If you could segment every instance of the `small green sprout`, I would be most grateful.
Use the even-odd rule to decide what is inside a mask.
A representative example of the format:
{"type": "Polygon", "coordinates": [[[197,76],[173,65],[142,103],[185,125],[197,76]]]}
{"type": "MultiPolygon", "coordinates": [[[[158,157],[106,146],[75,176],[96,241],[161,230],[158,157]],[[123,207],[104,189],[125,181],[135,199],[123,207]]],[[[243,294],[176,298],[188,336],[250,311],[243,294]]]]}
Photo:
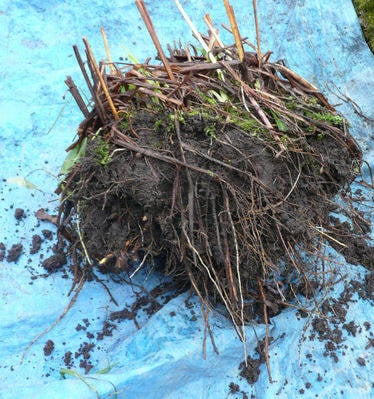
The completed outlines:
{"type": "Polygon", "coordinates": [[[110,148],[109,143],[104,139],[99,137],[98,139],[97,137],[98,144],[97,148],[95,150],[96,157],[99,164],[105,167],[111,162],[111,156],[109,152],[110,148]]]}
{"type": "Polygon", "coordinates": [[[205,125],[204,132],[205,134],[212,139],[216,139],[216,129],[214,125],[207,125],[206,127],[205,125]]]}

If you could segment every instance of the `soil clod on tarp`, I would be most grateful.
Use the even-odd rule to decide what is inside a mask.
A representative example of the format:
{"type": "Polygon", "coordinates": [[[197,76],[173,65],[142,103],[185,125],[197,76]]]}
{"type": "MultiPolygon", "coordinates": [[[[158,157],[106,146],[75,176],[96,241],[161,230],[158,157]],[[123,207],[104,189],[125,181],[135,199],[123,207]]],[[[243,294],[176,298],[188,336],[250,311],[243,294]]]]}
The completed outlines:
{"type": "MultiPolygon", "coordinates": [[[[95,265],[103,272],[132,272],[133,260],[163,259],[159,269],[196,290],[204,306],[218,301],[224,304],[235,325],[242,325],[244,320],[253,318],[256,307],[268,309],[264,316],[276,314],[290,296],[289,283],[296,278],[307,287],[324,242],[333,240],[338,251],[350,245],[346,235],[343,243],[334,233],[329,212],[339,210],[347,196],[340,196],[359,173],[362,161],[360,148],[349,133],[347,121],[336,112],[319,91],[281,63],[269,61],[269,53],[263,56],[250,52],[241,53],[236,46],[224,47],[210,36],[204,39],[210,50],[211,58],[192,52],[191,47],[170,49],[169,57],[162,56],[163,65],[139,64],[111,64],[109,73],[102,62],[100,73],[87,40],[85,44],[92,80],[87,80],[95,104],[91,111],[84,105],[71,78],[66,81],[85,117],[78,130],[79,139],[72,146],[63,168],[65,178],[59,189],[62,198],[58,220],[59,234],[68,239],[86,266],[95,265]]],[[[75,47],[78,60],[86,77],[87,73],[75,47]]]]}

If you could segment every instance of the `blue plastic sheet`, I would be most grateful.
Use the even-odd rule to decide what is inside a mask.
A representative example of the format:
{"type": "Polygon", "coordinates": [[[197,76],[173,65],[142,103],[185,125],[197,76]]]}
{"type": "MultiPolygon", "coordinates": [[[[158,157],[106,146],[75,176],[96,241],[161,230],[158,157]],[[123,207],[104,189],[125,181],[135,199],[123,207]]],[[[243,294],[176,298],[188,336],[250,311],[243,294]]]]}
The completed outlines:
{"type": "MultiPolygon", "coordinates": [[[[61,315],[68,303],[71,281],[58,273],[46,279],[39,276],[44,273],[39,256],[50,257],[53,241],[44,240],[41,253],[29,254],[32,236],[52,227],[37,221],[33,212],[42,207],[54,211],[58,203],[54,190],[58,182],[58,172],[82,116],[67,91],[63,80],[70,74],[84,88],[71,46],[87,36],[98,60],[105,57],[99,27],[105,26],[113,58],[125,57],[130,53],[141,60],[156,53],[133,1],[58,1],[21,0],[12,2],[0,1],[0,153],[1,159],[0,190],[0,241],[9,249],[13,243],[22,243],[25,251],[17,263],[0,262],[0,398],[105,398],[244,398],[244,393],[255,398],[294,397],[315,398],[374,398],[372,347],[367,345],[373,331],[367,326],[374,325],[373,302],[354,296],[347,309],[346,320],[359,325],[355,337],[342,328],[344,341],[337,351],[338,362],[326,354],[325,341],[311,340],[311,318],[302,318],[291,307],[271,320],[270,333],[274,340],[270,348],[270,360],[273,383],[269,383],[266,367],[262,365],[258,381],[252,386],[238,378],[238,365],[243,359],[243,347],[229,321],[214,311],[210,316],[211,326],[220,354],[215,353],[208,338],[206,361],[203,356],[204,319],[197,299],[183,294],[173,299],[150,318],[146,313],[138,315],[139,330],[132,320],[115,323],[111,336],[98,337],[109,314],[132,304],[141,293],[139,289],[100,275],[120,306],[114,304],[102,284],[94,281],[85,284],[75,303],[63,319],[28,350],[21,365],[22,353],[31,341],[61,315]],[[88,375],[78,366],[84,355],[75,354],[84,343],[95,343],[88,360],[94,366],[88,375]],[[63,358],[72,351],[70,375],[61,376],[60,371],[67,368],[63,358]],[[16,223],[14,208],[24,208],[27,216],[16,223]],[[43,349],[48,339],[55,343],[51,355],[45,355],[43,349]],[[239,392],[230,394],[229,385],[232,381],[240,386],[239,392]]],[[[288,66],[320,88],[330,100],[349,119],[351,131],[363,147],[365,160],[374,167],[373,123],[374,115],[374,58],[363,39],[357,17],[350,1],[342,0],[321,1],[259,0],[258,6],[263,51],[273,50],[272,60],[283,59],[288,66]]],[[[193,41],[188,28],[171,0],[146,2],[163,46],[174,40],[193,41]]],[[[201,18],[208,11],[216,25],[227,21],[221,2],[192,0],[181,2],[201,32],[206,30],[201,18]]],[[[363,267],[350,265],[334,253],[339,264],[339,273],[345,278],[332,288],[331,295],[337,297],[351,278],[362,282],[367,271],[363,267]]],[[[233,1],[242,35],[255,42],[251,1],[233,1]]],[[[246,351],[254,357],[257,343],[266,334],[264,325],[248,325],[246,351]]],[[[139,273],[134,281],[150,290],[164,280],[149,269],[139,273]]],[[[312,309],[316,306],[299,297],[300,304],[312,309]]],[[[370,178],[367,167],[363,178],[370,178]]],[[[232,42],[223,30],[222,36],[232,42]]]]}

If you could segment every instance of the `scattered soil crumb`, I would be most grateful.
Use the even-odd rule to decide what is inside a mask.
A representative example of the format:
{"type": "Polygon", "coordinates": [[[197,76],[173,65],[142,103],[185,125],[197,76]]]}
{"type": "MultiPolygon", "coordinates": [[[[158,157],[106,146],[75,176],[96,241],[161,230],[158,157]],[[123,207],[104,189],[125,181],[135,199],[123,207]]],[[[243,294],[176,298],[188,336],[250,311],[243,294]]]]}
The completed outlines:
{"type": "Polygon", "coordinates": [[[353,289],[354,292],[357,292],[358,296],[362,299],[370,300],[374,300],[374,271],[372,271],[367,274],[366,274],[364,282],[362,282],[355,280],[351,280],[350,283],[351,286],[350,289],[353,289]]]}
{"type": "MultiPolygon", "coordinates": [[[[374,271],[372,271],[365,276],[365,282],[367,297],[372,300],[374,299],[374,271]]],[[[374,256],[373,257],[374,259],[374,256]]]]}
{"type": "Polygon", "coordinates": [[[57,216],[51,215],[50,216],[44,208],[41,208],[35,212],[35,215],[38,220],[52,222],[50,223],[56,224],[57,222],[57,216]]]}
{"type": "Polygon", "coordinates": [[[369,338],[368,341],[367,345],[365,347],[366,350],[372,347],[374,347],[374,340],[373,338],[369,338]]]}
{"type": "Polygon", "coordinates": [[[65,365],[67,368],[71,368],[73,366],[72,357],[72,353],[73,352],[69,351],[65,353],[64,358],[63,360],[65,365]]]}
{"type": "Polygon", "coordinates": [[[123,310],[113,312],[110,314],[109,319],[112,321],[121,321],[126,319],[131,320],[135,318],[135,315],[134,311],[131,311],[126,308],[122,309],[123,310]]]}
{"type": "Polygon", "coordinates": [[[92,363],[84,359],[82,359],[81,361],[80,359],[79,367],[84,369],[85,370],[85,374],[88,374],[93,367],[92,363]]]}
{"type": "Polygon", "coordinates": [[[39,235],[33,235],[32,240],[32,245],[30,249],[30,254],[34,254],[38,252],[39,251],[41,247],[42,239],[39,235]]]}
{"type": "Polygon", "coordinates": [[[82,320],[86,327],[89,327],[90,326],[90,322],[89,321],[87,318],[86,318],[82,319],[82,320]]]}
{"type": "Polygon", "coordinates": [[[248,383],[252,385],[253,384],[258,380],[260,373],[260,369],[261,361],[257,359],[255,359],[248,355],[247,360],[247,366],[244,361],[239,365],[240,375],[242,377],[246,379],[248,383]]]}
{"type": "Polygon", "coordinates": [[[356,336],[357,331],[357,327],[353,320],[352,321],[348,323],[343,325],[343,328],[347,330],[348,334],[353,335],[351,336],[356,336]]]}
{"type": "Polygon", "coordinates": [[[22,208],[16,208],[14,213],[14,217],[18,220],[20,220],[26,217],[25,212],[22,208]]]}
{"type": "MultiPolygon", "coordinates": [[[[233,382],[232,381],[229,385],[229,394],[235,395],[239,394],[239,391],[242,395],[242,399],[248,399],[248,396],[246,392],[242,390],[241,392],[240,390],[240,386],[237,384],[233,382]]],[[[252,393],[251,398],[251,399],[255,399],[255,397],[252,393]]],[[[238,397],[237,395],[236,397],[238,397]]]]}
{"type": "Polygon", "coordinates": [[[49,273],[53,273],[55,272],[67,263],[67,260],[65,255],[63,252],[59,252],[46,259],[42,262],[42,267],[49,273]]]}
{"type": "Polygon", "coordinates": [[[83,359],[80,360],[79,367],[83,368],[85,370],[85,374],[89,373],[89,372],[93,367],[92,363],[89,361],[90,357],[90,353],[96,345],[94,343],[90,343],[84,342],[80,347],[78,351],[74,353],[75,358],[81,357],[82,355],[83,359]]]}
{"type": "Polygon", "coordinates": [[[54,342],[52,340],[48,340],[45,345],[43,349],[45,357],[46,356],[50,356],[52,352],[54,349],[54,342]]]}
{"type": "Polygon", "coordinates": [[[112,333],[115,328],[116,330],[116,326],[112,323],[107,322],[109,321],[105,321],[104,325],[101,331],[97,333],[97,340],[103,340],[104,336],[112,336],[112,333]]]}
{"type": "Polygon", "coordinates": [[[23,245],[19,243],[20,244],[13,244],[10,250],[8,250],[8,254],[6,260],[9,262],[16,262],[19,258],[22,253],[23,249],[23,245]]]}
{"type": "Polygon", "coordinates": [[[78,324],[75,329],[76,329],[76,331],[86,330],[88,328],[84,326],[82,326],[79,322],[78,324]]]}
{"type": "Polygon", "coordinates": [[[49,240],[52,240],[53,236],[53,232],[51,230],[45,229],[41,231],[43,232],[42,233],[44,237],[45,238],[49,240]]]}
{"type": "Polygon", "coordinates": [[[235,394],[235,393],[239,392],[240,388],[238,384],[236,384],[233,382],[232,381],[229,385],[230,392],[231,394],[235,394]]]}
{"type": "Polygon", "coordinates": [[[361,366],[366,366],[366,362],[364,358],[360,357],[358,358],[357,359],[357,363],[361,366]]]}

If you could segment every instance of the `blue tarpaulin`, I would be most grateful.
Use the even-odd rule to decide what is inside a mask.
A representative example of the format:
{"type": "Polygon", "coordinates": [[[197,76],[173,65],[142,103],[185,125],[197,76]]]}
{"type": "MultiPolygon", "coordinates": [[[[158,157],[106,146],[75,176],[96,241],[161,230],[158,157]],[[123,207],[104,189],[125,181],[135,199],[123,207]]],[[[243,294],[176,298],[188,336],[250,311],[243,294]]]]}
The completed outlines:
{"type": "MultiPolygon", "coordinates": [[[[70,301],[71,274],[57,273],[45,279],[41,261],[51,255],[56,235],[52,225],[38,221],[33,213],[42,207],[54,214],[58,205],[58,197],[53,193],[59,182],[58,173],[82,117],[64,83],[66,76],[71,75],[80,87],[85,87],[72,49],[73,44],[81,45],[83,35],[89,40],[97,59],[105,57],[99,27],[105,27],[113,59],[126,58],[130,53],[142,61],[156,52],[133,1],[82,1],[0,0],[0,7],[0,200],[0,240],[8,251],[13,244],[23,244],[23,253],[17,262],[7,262],[7,251],[0,265],[0,399],[29,398],[171,398],[276,398],[367,398],[374,397],[374,367],[372,342],[374,329],[373,301],[354,294],[346,306],[345,324],[354,321],[355,332],[336,321],[334,326],[341,330],[343,340],[332,356],[323,339],[311,339],[313,314],[318,314],[318,304],[299,297],[294,304],[313,310],[305,319],[292,306],[270,320],[270,334],[273,338],[269,351],[273,383],[269,382],[266,365],[262,364],[258,381],[253,386],[238,377],[238,366],[244,357],[243,346],[228,319],[213,311],[210,315],[211,326],[220,355],[215,354],[209,339],[207,343],[207,359],[203,357],[204,320],[197,297],[180,294],[150,317],[145,311],[139,313],[136,326],[133,320],[108,320],[110,313],[131,306],[143,293],[141,289],[99,274],[119,306],[114,304],[103,284],[97,281],[87,282],[69,311],[50,331],[39,338],[20,360],[29,343],[58,319],[70,301]],[[29,252],[34,234],[42,237],[41,250],[33,255],[29,252]],[[93,366],[87,375],[80,366],[84,360],[93,366]],[[16,208],[25,209],[25,215],[18,220],[14,216],[16,208]],[[45,351],[48,340],[53,341],[53,351],[45,351]],[[240,386],[237,392],[228,388],[231,382],[240,386]],[[53,230],[53,239],[49,240],[44,230],[53,230]]],[[[350,130],[362,147],[366,162],[374,168],[374,58],[365,42],[352,3],[347,0],[258,0],[262,50],[273,50],[272,60],[283,59],[287,66],[321,89],[330,101],[350,121],[350,130]]],[[[146,2],[163,47],[174,40],[193,41],[190,31],[171,0],[146,2]]],[[[181,2],[200,31],[207,31],[202,19],[208,11],[216,25],[227,21],[223,4],[216,1],[192,0],[181,2]]],[[[331,287],[330,296],[337,298],[351,280],[364,281],[367,270],[358,265],[352,266],[330,249],[337,262],[340,282],[331,287]]],[[[242,35],[256,41],[251,1],[232,1],[242,35]]],[[[265,336],[265,326],[253,324],[246,327],[246,351],[255,358],[257,341],[265,336]]],[[[134,282],[150,290],[165,280],[150,268],[137,274],[134,282]]],[[[364,166],[362,178],[370,180],[369,168],[364,166]]],[[[358,186],[371,201],[373,192],[358,186]]],[[[232,39],[222,30],[222,37],[231,43],[232,39]]],[[[324,292],[317,299],[322,302],[324,292]]]]}

